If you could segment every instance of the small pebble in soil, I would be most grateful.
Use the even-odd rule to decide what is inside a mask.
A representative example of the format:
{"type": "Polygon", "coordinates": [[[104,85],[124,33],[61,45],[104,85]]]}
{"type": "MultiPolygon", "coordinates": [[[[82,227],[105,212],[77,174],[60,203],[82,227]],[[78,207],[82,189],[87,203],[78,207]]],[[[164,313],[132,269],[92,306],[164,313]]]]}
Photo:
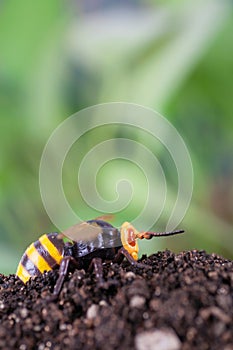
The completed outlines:
{"type": "Polygon", "coordinates": [[[87,313],[86,315],[87,319],[92,319],[96,318],[96,317],[98,313],[98,309],[99,309],[98,305],[94,304],[93,304],[88,308],[87,313]]]}
{"type": "Polygon", "coordinates": [[[136,296],[138,295],[135,296],[134,295],[130,301],[130,307],[133,308],[139,308],[139,309],[143,307],[144,306],[146,301],[144,297],[140,296],[136,296]]]}
{"type": "Polygon", "coordinates": [[[151,331],[143,332],[137,335],[136,336],[135,341],[135,345],[137,350],[179,350],[181,347],[181,343],[179,339],[173,330],[169,329],[164,329],[162,330],[155,330],[151,331]]]}

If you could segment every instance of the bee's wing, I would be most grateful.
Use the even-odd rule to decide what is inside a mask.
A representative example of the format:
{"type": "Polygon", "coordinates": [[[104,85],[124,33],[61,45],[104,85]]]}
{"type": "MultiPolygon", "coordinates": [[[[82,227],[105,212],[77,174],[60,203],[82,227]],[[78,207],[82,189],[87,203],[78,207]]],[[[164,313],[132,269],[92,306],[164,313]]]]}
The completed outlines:
{"type": "Polygon", "coordinates": [[[83,223],[76,224],[63,231],[62,234],[71,240],[77,242],[81,240],[84,241],[91,241],[95,239],[98,235],[98,234],[102,232],[102,228],[100,226],[92,225],[86,222],[81,222],[83,223]]]}
{"type": "Polygon", "coordinates": [[[98,234],[102,232],[102,227],[95,222],[94,221],[97,220],[101,220],[105,221],[106,220],[110,221],[114,219],[114,215],[110,214],[106,214],[98,217],[91,221],[93,221],[93,222],[84,222],[77,224],[74,225],[62,232],[62,235],[76,242],[81,240],[84,241],[91,241],[95,239],[98,235],[98,234]]]}
{"type": "Polygon", "coordinates": [[[106,215],[102,215],[95,218],[95,220],[97,220],[110,221],[110,222],[114,220],[115,216],[114,214],[104,214],[106,215]]]}
{"type": "Polygon", "coordinates": [[[98,248],[102,248],[117,247],[121,245],[121,241],[120,239],[119,232],[116,228],[112,227],[102,227],[95,224],[93,225],[87,222],[83,222],[72,226],[62,232],[62,235],[65,236],[71,240],[77,242],[81,241],[84,242],[91,242],[94,247],[98,248]]]}

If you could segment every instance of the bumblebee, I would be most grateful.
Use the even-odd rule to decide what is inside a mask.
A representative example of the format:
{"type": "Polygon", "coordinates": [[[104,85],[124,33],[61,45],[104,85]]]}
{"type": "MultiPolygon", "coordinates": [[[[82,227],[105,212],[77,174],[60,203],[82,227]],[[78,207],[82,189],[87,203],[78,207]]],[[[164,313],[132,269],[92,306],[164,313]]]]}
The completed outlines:
{"type": "Polygon", "coordinates": [[[108,216],[104,216],[99,218],[81,223],[73,226],[69,228],[62,233],[51,233],[42,235],[37,241],[33,243],[27,248],[20,261],[17,270],[16,275],[25,283],[32,277],[54,269],[59,265],[59,275],[54,288],[53,294],[55,297],[59,295],[65,278],[68,273],[70,267],[92,271],[94,270],[99,287],[104,286],[103,269],[102,264],[105,262],[114,262],[121,263],[124,257],[133,265],[141,268],[147,265],[137,262],[139,249],[138,244],[138,239],[148,239],[159,236],[168,236],[183,233],[183,229],[170,232],[163,232],[159,233],[153,232],[139,232],[128,222],[123,223],[119,230],[104,220],[108,216]],[[65,238],[70,240],[65,243],[65,238]]]}

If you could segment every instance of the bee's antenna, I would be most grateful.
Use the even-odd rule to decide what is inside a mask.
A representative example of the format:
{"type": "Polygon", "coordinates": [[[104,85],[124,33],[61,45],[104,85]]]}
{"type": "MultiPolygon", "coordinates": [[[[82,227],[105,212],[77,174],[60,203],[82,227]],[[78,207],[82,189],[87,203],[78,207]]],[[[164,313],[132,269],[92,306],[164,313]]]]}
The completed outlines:
{"type": "Polygon", "coordinates": [[[156,237],[169,236],[178,234],[186,232],[183,230],[174,230],[176,231],[164,232],[142,232],[138,233],[137,238],[142,239],[150,239],[154,237],[156,237]]]}

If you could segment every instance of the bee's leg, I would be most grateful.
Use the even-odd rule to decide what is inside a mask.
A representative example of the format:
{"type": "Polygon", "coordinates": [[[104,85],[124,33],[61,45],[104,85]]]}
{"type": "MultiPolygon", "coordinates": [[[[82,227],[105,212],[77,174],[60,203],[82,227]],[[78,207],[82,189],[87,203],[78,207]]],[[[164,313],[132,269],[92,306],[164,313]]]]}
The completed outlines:
{"type": "Polygon", "coordinates": [[[88,271],[90,271],[90,272],[94,270],[95,275],[97,280],[98,285],[101,287],[103,287],[105,283],[104,280],[103,276],[103,272],[102,259],[100,258],[93,258],[89,266],[88,271]]]}
{"type": "Polygon", "coordinates": [[[121,250],[123,250],[121,249],[124,247],[120,248],[120,250],[118,250],[113,260],[113,263],[117,263],[119,264],[123,261],[124,257],[124,255],[121,250]]]}
{"type": "Polygon", "coordinates": [[[114,260],[114,262],[119,263],[121,263],[124,258],[125,257],[130,263],[133,266],[141,268],[151,268],[151,267],[145,264],[137,262],[129,253],[123,246],[122,248],[120,248],[114,260]]]}
{"type": "Polygon", "coordinates": [[[58,297],[59,294],[63,285],[65,278],[66,277],[68,273],[69,265],[71,264],[76,267],[78,267],[78,264],[76,260],[71,256],[65,256],[62,260],[60,264],[59,272],[59,276],[55,285],[53,293],[53,299],[57,299],[55,298],[58,297]]]}

